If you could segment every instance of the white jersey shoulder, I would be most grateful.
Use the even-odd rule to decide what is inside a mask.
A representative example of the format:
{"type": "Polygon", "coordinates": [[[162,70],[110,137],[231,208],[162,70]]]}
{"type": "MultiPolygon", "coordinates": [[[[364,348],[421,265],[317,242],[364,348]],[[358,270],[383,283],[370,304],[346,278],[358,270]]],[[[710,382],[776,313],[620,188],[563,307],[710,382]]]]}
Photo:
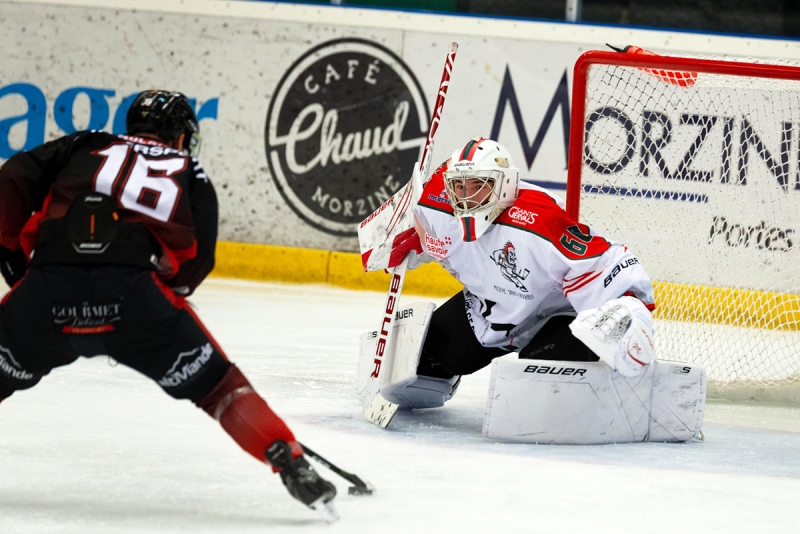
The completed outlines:
{"type": "Polygon", "coordinates": [[[592,233],[589,228],[569,219],[559,198],[537,186],[525,184],[517,201],[500,215],[490,229],[476,241],[463,242],[459,224],[447,199],[441,174],[438,170],[426,186],[414,212],[424,233],[421,237],[426,252],[464,285],[468,317],[478,340],[485,346],[507,347],[510,351],[524,346],[529,340],[526,334],[534,324],[556,313],[572,312],[595,307],[627,293],[652,302],[652,286],[646,274],[630,251],[620,244],[612,243],[592,233]],[[611,275],[619,264],[618,274],[611,275]]]}

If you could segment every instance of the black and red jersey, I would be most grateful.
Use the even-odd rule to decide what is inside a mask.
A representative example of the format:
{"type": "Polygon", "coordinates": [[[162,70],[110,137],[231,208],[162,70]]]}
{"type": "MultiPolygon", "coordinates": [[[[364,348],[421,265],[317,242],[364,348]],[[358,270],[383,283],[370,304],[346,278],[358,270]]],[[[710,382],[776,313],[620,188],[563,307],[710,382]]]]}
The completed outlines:
{"type": "Polygon", "coordinates": [[[83,130],[13,156],[0,169],[0,246],[13,250],[22,247],[29,256],[37,242],[39,226],[42,222],[63,217],[77,195],[97,191],[112,198],[122,221],[143,225],[161,245],[160,273],[172,287],[187,287],[191,293],[213,267],[217,235],[218,207],[214,188],[197,160],[184,151],[179,151],[155,140],[83,130]]]}

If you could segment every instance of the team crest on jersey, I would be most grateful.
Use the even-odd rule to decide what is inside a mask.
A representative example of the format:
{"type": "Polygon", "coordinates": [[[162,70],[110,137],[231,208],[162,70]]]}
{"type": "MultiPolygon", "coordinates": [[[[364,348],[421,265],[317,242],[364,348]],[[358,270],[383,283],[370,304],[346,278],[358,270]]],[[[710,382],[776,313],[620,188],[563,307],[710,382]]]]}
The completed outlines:
{"type": "Polygon", "coordinates": [[[519,291],[526,292],[528,291],[523,282],[529,274],[529,269],[520,269],[517,265],[517,258],[514,245],[509,240],[503,248],[494,251],[491,255],[491,259],[500,267],[500,271],[503,277],[514,284],[519,291]]]}
{"type": "Polygon", "coordinates": [[[310,225],[329,234],[346,237],[356,237],[359,223],[395,194],[408,179],[421,155],[427,136],[429,113],[427,101],[414,74],[401,58],[380,43],[358,38],[342,38],[318,44],[293,61],[275,89],[267,112],[265,138],[267,164],[272,178],[284,200],[293,211],[310,225]]]}

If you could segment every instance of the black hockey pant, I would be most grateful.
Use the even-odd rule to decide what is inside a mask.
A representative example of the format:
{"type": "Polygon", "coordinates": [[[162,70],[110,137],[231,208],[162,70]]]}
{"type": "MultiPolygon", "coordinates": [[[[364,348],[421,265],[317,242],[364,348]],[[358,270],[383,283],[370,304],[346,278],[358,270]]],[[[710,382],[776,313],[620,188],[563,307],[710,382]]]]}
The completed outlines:
{"type": "Polygon", "coordinates": [[[172,397],[197,402],[214,388],[231,365],[222,351],[182,297],[176,295],[159,281],[152,272],[138,268],[118,266],[85,267],[62,265],[47,265],[30,269],[22,281],[7,294],[0,306],[0,400],[16,391],[32,387],[54,368],[72,363],[79,357],[106,355],[154,380],[172,397]]]}
{"type": "MultiPolygon", "coordinates": [[[[507,349],[483,347],[475,337],[467,318],[464,294],[459,292],[434,311],[424,344],[417,374],[441,378],[471,374],[489,365],[494,358],[508,354],[507,349]]],[[[552,316],[534,337],[531,342],[520,351],[520,358],[531,359],[590,362],[599,360],[582,342],[573,336],[568,326],[574,318],[570,316],[552,316]]]]}

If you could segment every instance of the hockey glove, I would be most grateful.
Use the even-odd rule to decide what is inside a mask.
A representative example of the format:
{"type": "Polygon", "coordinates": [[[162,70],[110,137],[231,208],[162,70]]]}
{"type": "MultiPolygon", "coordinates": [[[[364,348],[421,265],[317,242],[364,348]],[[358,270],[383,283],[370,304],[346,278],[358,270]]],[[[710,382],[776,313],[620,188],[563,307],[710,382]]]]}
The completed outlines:
{"type": "Polygon", "coordinates": [[[9,287],[13,287],[16,283],[24,277],[27,267],[27,258],[21,248],[13,251],[4,247],[0,246],[0,271],[9,287]]]}
{"type": "Polygon", "coordinates": [[[290,446],[284,441],[275,441],[266,452],[266,460],[276,468],[280,469],[279,474],[284,484],[291,495],[304,504],[322,513],[327,509],[335,516],[335,512],[332,507],[332,501],[336,494],[336,489],[334,485],[321,477],[309,464],[307,460],[301,455],[293,458],[290,446]]]}
{"type": "Polygon", "coordinates": [[[432,258],[423,251],[416,228],[411,228],[397,235],[393,242],[388,268],[396,267],[408,255],[409,258],[408,269],[414,269],[425,263],[432,261],[432,258]]]}
{"type": "Polygon", "coordinates": [[[625,296],[608,302],[598,308],[582,311],[569,326],[574,336],[580,340],[604,362],[625,377],[634,377],[640,375],[654,358],[653,327],[651,314],[641,301],[633,297],[625,296]]]}
{"type": "Polygon", "coordinates": [[[434,259],[427,254],[423,252],[419,253],[415,251],[409,252],[409,258],[408,269],[412,270],[417,268],[424,263],[430,263],[434,259]]]}

